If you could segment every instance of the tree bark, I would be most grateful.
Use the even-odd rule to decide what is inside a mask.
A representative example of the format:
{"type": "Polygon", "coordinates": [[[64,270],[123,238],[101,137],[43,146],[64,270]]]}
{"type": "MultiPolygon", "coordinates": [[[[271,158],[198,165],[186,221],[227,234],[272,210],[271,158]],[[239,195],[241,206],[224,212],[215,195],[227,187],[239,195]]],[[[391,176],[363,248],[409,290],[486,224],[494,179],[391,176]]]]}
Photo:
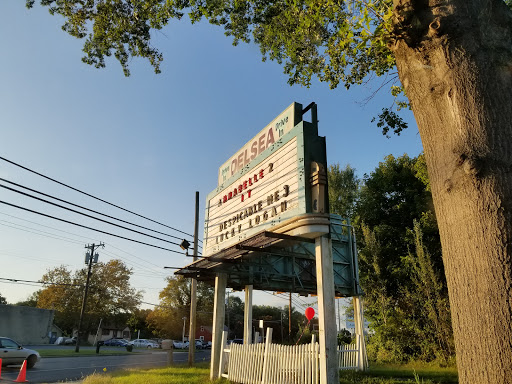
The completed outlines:
{"type": "Polygon", "coordinates": [[[512,172],[512,13],[502,0],[410,0],[394,0],[396,39],[392,48],[395,53],[399,75],[415,115],[424,147],[441,238],[444,264],[449,291],[460,383],[512,383],[512,172]]]}

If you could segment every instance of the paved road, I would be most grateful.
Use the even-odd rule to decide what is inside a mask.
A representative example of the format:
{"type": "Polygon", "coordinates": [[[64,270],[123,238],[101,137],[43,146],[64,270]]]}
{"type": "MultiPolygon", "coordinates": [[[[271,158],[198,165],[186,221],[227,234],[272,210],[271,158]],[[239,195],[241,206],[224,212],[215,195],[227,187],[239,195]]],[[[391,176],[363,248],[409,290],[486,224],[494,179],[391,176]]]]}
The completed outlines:
{"type": "MultiPolygon", "coordinates": [[[[42,358],[33,369],[27,370],[27,380],[31,383],[54,383],[58,382],[79,380],[95,372],[102,373],[104,368],[109,371],[132,368],[144,368],[161,367],[167,365],[167,353],[160,350],[146,353],[140,353],[117,356],[86,356],[54,358],[42,358]]],[[[15,380],[19,372],[19,367],[11,366],[2,368],[1,377],[5,380],[15,380]]],[[[187,351],[174,352],[174,363],[182,363],[188,361],[188,355],[187,351]]],[[[210,350],[196,351],[196,361],[210,361],[210,350]]]]}

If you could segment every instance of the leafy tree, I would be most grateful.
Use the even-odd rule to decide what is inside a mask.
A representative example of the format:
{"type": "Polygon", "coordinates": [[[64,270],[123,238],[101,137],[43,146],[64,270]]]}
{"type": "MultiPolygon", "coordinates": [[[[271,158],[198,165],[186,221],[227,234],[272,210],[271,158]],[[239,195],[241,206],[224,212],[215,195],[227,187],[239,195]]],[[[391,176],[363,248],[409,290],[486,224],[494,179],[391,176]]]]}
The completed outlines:
{"type": "MultiPolygon", "coordinates": [[[[244,312],[245,308],[244,303],[240,297],[229,295],[227,301],[225,317],[225,323],[228,328],[228,339],[243,338],[244,328],[244,312]]],[[[253,317],[254,319],[254,312],[253,317]]]]}
{"type": "Polygon", "coordinates": [[[339,164],[329,165],[328,174],[328,182],[329,204],[330,212],[337,214],[345,218],[352,220],[354,216],[355,205],[358,197],[360,180],[357,177],[355,173],[356,170],[348,165],[343,170],[339,164]]]}
{"type": "Polygon", "coordinates": [[[136,332],[139,336],[140,333],[140,338],[152,338],[152,331],[149,327],[147,322],[147,318],[151,311],[150,309],[142,309],[136,308],[131,314],[126,324],[131,328],[132,332],[136,332]]]}
{"type": "MultiPolygon", "coordinates": [[[[167,286],[159,293],[160,301],[160,305],[147,316],[147,324],[152,328],[155,335],[162,337],[180,340],[182,339],[183,327],[184,322],[183,318],[188,318],[185,321],[185,333],[188,334],[187,330],[189,326],[190,308],[190,280],[180,276],[172,276],[167,278],[167,286]]],[[[198,326],[204,324],[211,324],[213,315],[213,289],[203,282],[198,281],[197,290],[197,314],[196,323],[198,326]]]]}
{"type": "Polygon", "coordinates": [[[349,344],[352,342],[352,337],[351,332],[346,329],[341,329],[338,333],[337,337],[338,345],[342,345],[349,344]]]}
{"type": "Polygon", "coordinates": [[[5,297],[3,297],[0,293],[0,304],[7,304],[7,301],[5,297]]]}
{"type": "MultiPolygon", "coordinates": [[[[105,66],[105,57],[114,54],[127,74],[130,56],[147,57],[158,73],[162,55],[150,44],[151,29],[161,29],[172,19],[181,19],[186,12],[193,23],[205,18],[212,23],[223,27],[236,45],[239,41],[248,42],[251,37],[259,45],[264,58],[282,62],[290,84],[309,85],[313,75],[335,87],[341,82],[347,87],[361,83],[373,75],[386,76],[385,81],[391,82],[394,97],[405,94],[416,119],[423,144],[443,247],[443,255],[453,315],[460,383],[487,382],[504,383],[512,374],[512,334],[509,329],[512,319],[512,278],[512,248],[508,246],[512,233],[512,188],[509,180],[512,83],[508,64],[512,55],[512,30],[510,0],[449,0],[442,2],[431,0],[400,0],[352,1],[330,0],[265,1],[253,0],[116,1],[40,0],[51,12],[65,17],[64,30],[79,38],[86,38],[84,46],[84,62],[100,67],[105,66]]],[[[393,110],[384,108],[378,123],[386,134],[390,129],[398,133],[407,126],[393,110]]],[[[398,109],[406,105],[403,100],[397,99],[398,109]]],[[[36,0],[27,0],[27,6],[32,6],[36,0]]]]}
{"type": "MultiPolygon", "coordinates": [[[[106,263],[100,262],[94,265],[90,281],[90,287],[87,302],[86,311],[87,315],[84,319],[84,329],[91,331],[98,323],[99,319],[103,318],[103,323],[126,323],[130,313],[138,307],[141,297],[141,293],[132,288],[129,281],[132,272],[121,260],[111,260],[106,263]]],[[[83,268],[72,273],[64,265],[50,270],[42,277],[42,281],[47,282],[46,287],[39,292],[37,307],[56,310],[55,321],[64,331],[70,334],[78,322],[82,304],[83,294],[87,276],[87,268],[83,268]]]]}
{"type": "Polygon", "coordinates": [[[362,287],[366,294],[365,299],[366,314],[371,321],[375,333],[372,338],[368,350],[374,358],[381,360],[404,361],[418,358],[429,361],[436,359],[447,361],[454,353],[446,284],[441,256],[440,242],[435,215],[432,210],[432,200],[425,177],[423,155],[414,160],[405,155],[399,158],[388,156],[370,176],[365,176],[357,208],[360,234],[360,273],[362,287]]]}
{"type": "Polygon", "coordinates": [[[37,304],[40,292],[42,291],[40,290],[34,292],[28,297],[24,301],[20,301],[15,304],[15,305],[20,306],[24,306],[37,307],[37,304]]]}
{"type": "Polygon", "coordinates": [[[253,323],[256,329],[261,333],[259,329],[259,320],[263,320],[265,329],[272,328],[273,338],[277,343],[288,339],[288,314],[287,309],[285,309],[278,307],[263,305],[257,305],[253,307],[253,323]]]}

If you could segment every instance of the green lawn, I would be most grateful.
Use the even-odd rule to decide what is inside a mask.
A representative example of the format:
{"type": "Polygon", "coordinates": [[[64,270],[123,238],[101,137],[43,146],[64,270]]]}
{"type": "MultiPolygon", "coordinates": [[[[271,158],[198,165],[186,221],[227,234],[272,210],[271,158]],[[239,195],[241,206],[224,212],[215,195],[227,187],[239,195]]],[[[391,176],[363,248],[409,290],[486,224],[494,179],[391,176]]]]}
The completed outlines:
{"type": "MultiPolygon", "coordinates": [[[[204,384],[210,382],[209,376],[210,368],[209,363],[200,363],[191,368],[185,365],[180,365],[158,369],[136,370],[130,370],[118,371],[111,373],[107,372],[94,374],[84,379],[83,384],[174,384],[204,384]]],[[[229,383],[228,380],[215,380],[214,383],[229,383]]]]}
{"type": "MultiPolygon", "coordinates": [[[[416,363],[418,364],[396,365],[371,364],[368,372],[360,373],[352,371],[341,371],[340,376],[340,384],[458,384],[456,368],[443,368],[416,363]]],[[[141,370],[127,370],[112,372],[97,373],[84,379],[83,384],[202,384],[211,383],[209,379],[209,363],[204,362],[191,368],[183,364],[165,368],[141,370]]],[[[223,379],[212,382],[218,384],[230,382],[223,379]]]]}
{"type": "Polygon", "coordinates": [[[340,373],[340,384],[378,384],[402,384],[406,383],[431,384],[458,384],[458,378],[457,370],[454,366],[445,368],[421,363],[412,363],[404,365],[392,364],[381,364],[371,363],[369,372],[359,373],[351,371],[344,371],[340,373]]]}

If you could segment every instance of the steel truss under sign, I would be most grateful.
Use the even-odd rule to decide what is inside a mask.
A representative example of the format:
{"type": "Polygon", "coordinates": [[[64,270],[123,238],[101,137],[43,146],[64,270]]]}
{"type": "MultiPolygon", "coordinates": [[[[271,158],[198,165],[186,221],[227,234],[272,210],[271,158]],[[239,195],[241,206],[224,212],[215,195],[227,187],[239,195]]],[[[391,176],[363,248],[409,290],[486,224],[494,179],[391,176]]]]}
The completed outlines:
{"type": "MultiPolygon", "coordinates": [[[[176,274],[208,282],[213,285],[217,273],[225,273],[227,277],[227,286],[235,290],[243,290],[246,285],[253,285],[254,289],[297,293],[304,295],[317,294],[317,282],[315,258],[315,240],[303,237],[274,232],[263,231],[239,243],[206,258],[201,259],[177,271],[176,274]]],[[[332,244],[333,265],[335,292],[336,296],[347,297],[362,295],[359,282],[355,240],[352,229],[339,215],[324,215],[330,223],[329,227],[332,244]]]]}

